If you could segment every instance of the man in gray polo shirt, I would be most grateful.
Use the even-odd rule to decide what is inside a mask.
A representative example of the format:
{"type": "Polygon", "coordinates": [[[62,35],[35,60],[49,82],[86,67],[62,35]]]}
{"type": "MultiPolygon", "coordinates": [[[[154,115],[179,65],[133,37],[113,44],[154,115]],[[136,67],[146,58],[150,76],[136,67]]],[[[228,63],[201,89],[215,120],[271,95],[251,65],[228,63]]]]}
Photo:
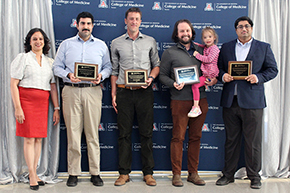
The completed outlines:
{"type": "Polygon", "coordinates": [[[131,8],[126,12],[125,19],[125,23],[127,26],[127,33],[113,40],[111,46],[111,54],[113,70],[111,78],[112,92],[112,104],[118,116],[118,121],[119,137],[118,141],[119,147],[119,171],[120,175],[115,184],[117,187],[123,185],[129,181],[129,174],[131,170],[132,157],[131,138],[132,129],[135,111],[139,127],[140,138],[141,144],[142,170],[146,184],[150,186],[155,186],[156,182],[152,175],[154,166],[152,137],[153,131],[153,100],[154,102],[153,91],[151,85],[152,81],[159,75],[159,64],[160,62],[156,42],[154,38],[143,34],[138,30],[141,23],[141,16],[142,14],[139,8],[131,8]],[[139,69],[146,70],[149,76],[146,82],[147,86],[131,87],[125,86],[124,74],[127,69],[139,69]]]}

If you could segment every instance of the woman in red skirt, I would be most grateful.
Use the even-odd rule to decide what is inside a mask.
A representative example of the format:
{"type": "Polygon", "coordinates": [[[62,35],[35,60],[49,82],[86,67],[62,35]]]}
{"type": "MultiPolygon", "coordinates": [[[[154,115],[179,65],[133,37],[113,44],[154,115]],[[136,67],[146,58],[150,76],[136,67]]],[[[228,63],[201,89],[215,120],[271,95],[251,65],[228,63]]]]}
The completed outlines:
{"type": "Polygon", "coordinates": [[[29,172],[29,178],[30,188],[33,190],[38,190],[40,185],[46,184],[38,178],[36,171],[37,165],[40,157],[42,145],[42,138],[47,137],[48,110],[49,100],[49,95],[51,95],[52,102],[54,106],[53,121],[55,125],[59,123],[59,110],[58,95],[52,68],[53,59],[46,56],[50,48],[49,44],[49,40],[46,34],[39,28],[33,28],[28,33],[25,39],[24,48],[25,46],[25,53],[18,54],[11,64],[11,85],[10,83],[12,99],[14,104],[16,121],[16,135],[24,138],[24,155],[29,172]]]}

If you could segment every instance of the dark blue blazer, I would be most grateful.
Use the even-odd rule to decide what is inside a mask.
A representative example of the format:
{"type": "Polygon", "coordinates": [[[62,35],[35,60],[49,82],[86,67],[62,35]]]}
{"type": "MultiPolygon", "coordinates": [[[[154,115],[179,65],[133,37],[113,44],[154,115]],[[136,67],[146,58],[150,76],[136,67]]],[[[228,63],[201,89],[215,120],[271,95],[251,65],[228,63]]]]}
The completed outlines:
{"type": "MultiPolygon", "coordinates": [[[[258,84],[252,84],[244,80],[235,80],[228,83],[224,83],[221,99],[221,106],[229,108],[232,104],[234,96],[235,84],[237,84],[237,95],[238,103],[241,108],[250,109],[260,109],[266,107],[266,103],[264,91],[264,83],[272,79],[276,76],[278,72],[277,65],[275,60],[274,55],[271,49],[270,44],[253,39],[252,44],[247,57],[246,60],[252,60],[252,74],[256,75],[258,79],[258,84]]],[[[223,44],[220,52],[218,61],[219,73],[218,80],[222,81],[223,74],[228,72],[228,61],[236,61],[235,48],[237,40],[234,40],[227,43],[223,44]]]]}

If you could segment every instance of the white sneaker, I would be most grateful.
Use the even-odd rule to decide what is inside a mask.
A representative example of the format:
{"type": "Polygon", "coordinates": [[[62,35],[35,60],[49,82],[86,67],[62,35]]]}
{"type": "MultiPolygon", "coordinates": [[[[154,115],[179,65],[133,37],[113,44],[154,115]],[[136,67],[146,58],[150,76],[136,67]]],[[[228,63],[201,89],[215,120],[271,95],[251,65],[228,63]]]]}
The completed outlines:
{"type": "Polygon", "coordinates": [[[188,114],[188,117],[197,117],[201,114],[202,114],[200,107],[196,107],[194,105],[188,114]]]}

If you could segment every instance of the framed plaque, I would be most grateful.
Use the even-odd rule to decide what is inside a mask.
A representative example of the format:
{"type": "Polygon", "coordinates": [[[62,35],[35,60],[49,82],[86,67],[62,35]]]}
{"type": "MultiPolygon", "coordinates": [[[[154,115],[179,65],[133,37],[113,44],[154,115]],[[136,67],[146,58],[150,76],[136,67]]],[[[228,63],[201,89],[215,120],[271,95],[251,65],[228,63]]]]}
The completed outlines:
{"type": "Polygon", "coordinates": [[[235,80],[243,80],[252,73],[252,61],[229,61],[228,64],[228,72],[234,79],[235,80]]]}
{"type": "Polygon", "coordinates": [[[199,83],[199,72],[197,66],[198,65],[192,65],[194,66],[190,66],[174,68],[174,73],[176,82],[179,84],[183,82],[186,84],[184,85],[199,83]]]}
{"type": "Polygon", "coordinates": [[[95,81],[97,79],[98,75],[98,65],[96,64],[81,63],[75,62],[74,76],[79,79],[82,80],[91,81],[95,81]]]}
{"type": "Polygon", "coordinates": [[[148,72],[147,70],[137,69],[132,69],[128,70],[125,70],[125,86],[136,87],[143,86],[147,86],[147,83],[145,82],[148,78],[148,72]]]}

